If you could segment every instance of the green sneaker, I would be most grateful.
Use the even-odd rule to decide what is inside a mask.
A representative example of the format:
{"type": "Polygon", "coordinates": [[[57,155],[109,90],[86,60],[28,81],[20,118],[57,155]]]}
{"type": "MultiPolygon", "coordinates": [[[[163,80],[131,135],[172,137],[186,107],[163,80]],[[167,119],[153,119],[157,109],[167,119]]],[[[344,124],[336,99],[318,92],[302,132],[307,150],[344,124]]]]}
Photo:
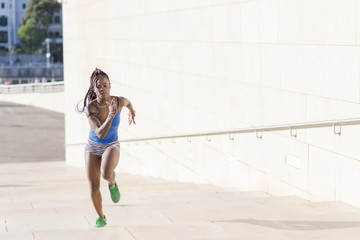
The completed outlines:
{"type": "Polygon", "coordinates": [[[109,188],[111,195],[112,201],[115,203],[119,202],[120,198],[120,193],[117,185],[115,182],[115,185],[111,186],[109,186],[109,188]]]}
{"type": "Polygon", "coordinates": [[[95,228],[97,228],[104,227],[106,224],[106,219],[105,215],[104,218],[103,218],[99,216],[96,220],[95,228]]]}

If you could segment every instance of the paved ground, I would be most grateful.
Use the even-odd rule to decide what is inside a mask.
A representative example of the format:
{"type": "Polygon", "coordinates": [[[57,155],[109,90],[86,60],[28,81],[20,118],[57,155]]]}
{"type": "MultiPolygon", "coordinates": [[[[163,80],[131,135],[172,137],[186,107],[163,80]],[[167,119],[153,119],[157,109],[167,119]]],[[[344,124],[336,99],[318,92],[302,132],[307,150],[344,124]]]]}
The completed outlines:
{"type": "MultiPolygon", "coordinates": [[[[66,166],[63,161],[51,161],[61,159],[61,155],[42,159],[47,161],[38,162],[36,157],[32,158],[34,162],[21,160],[17,161],[14,153],[12,157],[16,162],[6,161],[0,165],[0,239],[37,240],[65,239],[70,240],[112,239],[133,240],[245,240],[314,240],[325,239],[358,240],[360,236],[360,210],[339,202],[311,203],[297,197],[275,197],[259,192],[242,192],[218,188],[211,185],[200,185],[171,182],[153,178],[136,176],[123,173],[118,174],[117,179],[123,197],[117,205],[111,202],[106,183],[102,181],[102,188],[104,208],[108,221],[108,226],[101,229],[92,228],[97,216],[91,205],[84,169],[66,166]]],[[[50,112],[41,119],[45,122],[49,116],[49,125],[55,123],[50,112]]],[[[41,153],[33,152],[37,156],[46,156],[45,152],[41,153]]],[[[49,126],[53,131],[59,129],[49,126]]],[[[17,140],[13,140],[13,144],[17,144],[17,140]]],[[[30,108],[33,112],[39,110],[30,108]]],[[[19,151],[19,157],[23,154],[19,151]]]]}
{"type": "Polygon", "coordinates": [[[4,102],[0,102],[0,148],[1,152],[0,157],[0,163],[9,162],[23,162],[46,161],[63,161],[65,157],[65,150],[64,145],[65,141],[64,126],[64,114],[59,113],[28,106],[4,102]]]}

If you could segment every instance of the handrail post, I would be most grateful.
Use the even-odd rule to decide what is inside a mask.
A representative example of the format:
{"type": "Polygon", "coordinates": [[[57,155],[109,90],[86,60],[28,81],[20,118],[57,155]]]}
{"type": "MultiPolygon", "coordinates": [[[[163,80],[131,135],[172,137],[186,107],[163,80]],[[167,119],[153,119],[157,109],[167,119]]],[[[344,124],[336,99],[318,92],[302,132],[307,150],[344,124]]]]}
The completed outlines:
{"type": "Polygon", "coordinates": [[[297,131],[296,127],[295,129],[291,127],[290,130],[290,135],[295,138],[297,137],[297,131]],[[295,130],[295,133],[292,131],[295,130]]]}
{"type": "Polygon", "coordinates": [[[341,136],[341,125],[338,125],[338,127],[335,123],[333,126],[333,130],[334,134],[336,134],[340,136],[341,136]],[[337,126],[339,130],[336,130],[336,128],[337,126]]]}
{"type": "Polygon", "coordinates": [[[231,137],[231,133],[229,131],[229,139],[233,141],[234,141],[234,137],[235,136],[231,137]]]}
{"type": "Polygon", "coordinates": [[[262,132],[261,132],[257,130],[256,131],[256,137],[260,139],[262,139],[262,132]],[[260,134],[259,135],[259,133],[260,133],[260,134]]]}

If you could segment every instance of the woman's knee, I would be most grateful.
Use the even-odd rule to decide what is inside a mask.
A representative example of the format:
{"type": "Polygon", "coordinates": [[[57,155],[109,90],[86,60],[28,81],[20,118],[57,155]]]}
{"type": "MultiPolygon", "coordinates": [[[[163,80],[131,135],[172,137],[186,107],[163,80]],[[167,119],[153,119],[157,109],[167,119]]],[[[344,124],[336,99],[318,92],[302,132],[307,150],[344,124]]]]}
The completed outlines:
{"type": "Polygon", "coordinates": [[[112,176],[113,172],[114,171],[108,171],[106,170],[102,172],[102,175],[103,179],[108,180],[110,180],[112,176]]]}
{"type": "Polygon", "coordinates": [[[94,194],[99,192],[100,190],[100,184],[98,183],[90,182],[90,186],[91,194],[94,194]]]}

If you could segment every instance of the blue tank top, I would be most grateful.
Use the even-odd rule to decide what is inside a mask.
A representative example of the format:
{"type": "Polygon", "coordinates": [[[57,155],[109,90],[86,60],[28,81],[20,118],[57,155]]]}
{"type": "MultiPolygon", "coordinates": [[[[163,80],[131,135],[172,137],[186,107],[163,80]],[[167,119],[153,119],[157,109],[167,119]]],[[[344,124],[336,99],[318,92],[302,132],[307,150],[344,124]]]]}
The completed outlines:
{"type": "MultiPolygon", "coordinates": [[[[117,140],[118,140],[118,129],[120,122],[119,103],[119,97],[118,99],[118,110],[112,121],[111,125],[104,139],[100,139],[95,133],[92,128],[90,128],[89,137],[90,140],[97,143],[106,144],[114,142],[117,140]]],[[[101,125],[105,122],[103,122],[100,121],[101,125]]]]}

